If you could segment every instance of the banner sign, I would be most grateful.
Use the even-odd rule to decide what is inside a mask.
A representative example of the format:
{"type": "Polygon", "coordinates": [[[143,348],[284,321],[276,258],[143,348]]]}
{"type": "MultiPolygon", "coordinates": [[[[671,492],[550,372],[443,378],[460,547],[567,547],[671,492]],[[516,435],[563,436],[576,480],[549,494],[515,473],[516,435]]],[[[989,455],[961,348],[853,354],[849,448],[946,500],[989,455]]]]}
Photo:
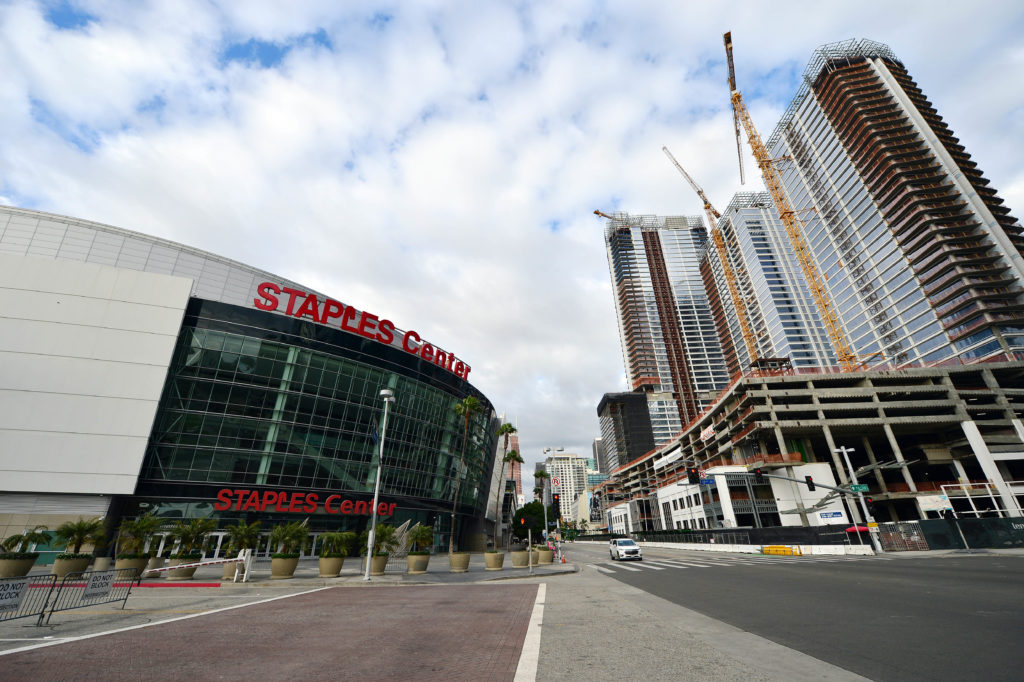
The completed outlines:
{"type": "Polygon", "coordinates": [[[12,611],[17,611],[21,602],[23,596],[28,588],[29,578],[26,577],[18,580],[0,581],[0,613],[12,611]]]}
{"type": "MultiPolygon", "coordinates": [[[[257,286],[258,297],[253,300],[253,305],[260,310],[282,312],[286,315],[301,319],[305,318],[323,325],[336,327],[386,345],[392,345],[396,340],[394,323],[366,311],[358,311],[333,299],[325,297],[321,300],[313,293],[279,285],[269,282],[263,282],[257,286]]],[[[423,340],[416,331],[405,331],[399,346],[406,352],[415,355],[444,369],[463,379],[467,379],[471,367],[450,353],[423,340]]]]}
{"type": "Polygon", "coordinates": [[[104,598],[108,596],[113,586],[115,574],[114,570],[93,572],[89,575],[89,579],[81,598],[82,601],[100,598],[104,598]]]}
{"type": "MultiPolygon", "coordinates": [[[[328,495],[321,504],[318,493],[305,492],[265,491],[246,489],[222,489],[216,494],[217,502],[213,504],[216,511],[270,511],[292,513],[315,513],[321,510],[329,514],[358,515],[371,516],[372,502],[362,500],[354,501],[337,494],[328,495]]],[[[397,503],[379,502],[377,509],[377,516],[384,517],[393,515],[397,503]]]]}

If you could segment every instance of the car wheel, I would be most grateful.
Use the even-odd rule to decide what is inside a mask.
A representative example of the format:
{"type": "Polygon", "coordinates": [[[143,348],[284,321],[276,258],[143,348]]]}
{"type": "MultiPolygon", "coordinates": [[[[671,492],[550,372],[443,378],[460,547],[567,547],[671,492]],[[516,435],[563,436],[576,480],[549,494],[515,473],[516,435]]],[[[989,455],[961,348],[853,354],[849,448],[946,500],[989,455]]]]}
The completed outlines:
{"type": "Polygon", "coordinates": [[[610,552],[610,557],[613,562],[615,559],[615,558],[614,554],[610,552]]]}

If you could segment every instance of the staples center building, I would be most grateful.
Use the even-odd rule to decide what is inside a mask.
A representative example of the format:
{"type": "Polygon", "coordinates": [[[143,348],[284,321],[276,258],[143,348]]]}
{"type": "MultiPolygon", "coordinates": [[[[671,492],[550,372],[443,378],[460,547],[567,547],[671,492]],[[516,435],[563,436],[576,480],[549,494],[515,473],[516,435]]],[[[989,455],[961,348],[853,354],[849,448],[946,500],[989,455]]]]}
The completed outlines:
{"type": "Polygon", "coordinates": [[[175,243],[100,224],[33,211],[0,207],[0,539],[37,523],[51,528],[80,516],[106,516],[109,521],[150,511],[169,519],[213,517],[226,522],[263,520],[264,525],[308,518],[311,530],[362,530],[368,522],[377,468],[377,440],[383,412],[382,388],[395,391],[386,428],[379,513],[396,526],[406,520],[434,525],[436,543],[446,542],[465,425],[453,406],[472,394],[485,409],[471,419],[456,517],[456,533],[463,543],[480,530],[496,444],[491,403],[469,384],[470,365],[415,331],[402,331],[391,321],[263,271],[175,243]]]}

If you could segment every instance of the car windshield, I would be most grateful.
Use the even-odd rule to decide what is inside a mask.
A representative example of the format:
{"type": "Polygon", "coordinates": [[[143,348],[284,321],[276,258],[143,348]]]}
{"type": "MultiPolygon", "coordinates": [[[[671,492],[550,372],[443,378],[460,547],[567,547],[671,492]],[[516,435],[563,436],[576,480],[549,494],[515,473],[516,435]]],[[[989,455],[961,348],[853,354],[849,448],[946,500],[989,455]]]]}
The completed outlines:
{"type": "Polygon", "coordinates": [[[618,543],[619,546],[636,546],[635,542],[631,540],[619,540],[618,543]]]}

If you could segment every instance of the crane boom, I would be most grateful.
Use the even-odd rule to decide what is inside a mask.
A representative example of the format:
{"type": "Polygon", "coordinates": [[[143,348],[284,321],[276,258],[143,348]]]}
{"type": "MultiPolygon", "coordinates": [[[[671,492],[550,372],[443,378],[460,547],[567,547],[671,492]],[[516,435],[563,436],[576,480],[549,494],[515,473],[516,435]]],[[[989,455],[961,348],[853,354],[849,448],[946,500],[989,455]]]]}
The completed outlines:
{"type": "Polygon", "coordinates": [[[797,220],[796,214],[783,189],[780,175],[775,167],[736,86],[732,47],[731,32],[726,32],[724,37],[729,73],[730,95],[736,121],[742,124],[766,185],[772,197],[798,259],[839,362],[844,371],[854,371],[862,367],[852,350],[845,332],[840,323],[830,296],[823,284],[797,220]]]}
{"type": "Polygon", "coordinates": [[[694,190],[703,202],[713,242],[722,265],[731,298],[740,324],[741,330],[751,363],[757,360],[759,356],[755,338],[750,326],[746,305],[739,292],[736,278],[730,262],[724,240],[717,225],[717,219],[722,216],[712,205],[703,190],[684,169],[667,148],[663,145],[662,150],[694,190]]]}

